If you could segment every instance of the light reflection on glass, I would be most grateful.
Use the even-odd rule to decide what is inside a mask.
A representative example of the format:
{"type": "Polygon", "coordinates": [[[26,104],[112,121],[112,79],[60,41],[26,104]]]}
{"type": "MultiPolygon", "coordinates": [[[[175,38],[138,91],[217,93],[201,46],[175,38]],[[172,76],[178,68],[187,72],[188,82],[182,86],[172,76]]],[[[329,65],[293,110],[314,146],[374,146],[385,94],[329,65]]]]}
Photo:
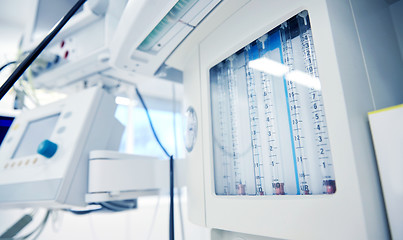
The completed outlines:
{"type": "Polygon", "coordinates": [[[283,64],[269,59],[264,57],[257,59],[249,62],[249,67],[259,71],[264,72],[271,75],[279,77],[283,77],[284,76],[287,81],[291,81],[297,84],[303,85],[309,88],[312,88],[316,90],[320,90],[321,88],[320,82],[318,78],[298,70],[294,70],[290,71],[289,67],[288,67],[283,64]]]}

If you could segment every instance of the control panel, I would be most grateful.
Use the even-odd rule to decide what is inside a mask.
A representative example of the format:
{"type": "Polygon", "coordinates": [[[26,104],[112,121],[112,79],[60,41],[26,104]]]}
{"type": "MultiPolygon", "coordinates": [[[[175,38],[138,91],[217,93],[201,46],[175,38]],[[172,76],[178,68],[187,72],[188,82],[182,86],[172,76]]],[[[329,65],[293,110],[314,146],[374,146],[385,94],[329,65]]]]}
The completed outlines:
{"type": "Polygon", "coordinates": [[[0,150],[0,192],[5,194],[0,194],[0,206],[45,206],[76,205],[80,206],[85,205],[85,194],[87,190],[87,184],[88,154],[90,150],[99,149],[117,150],[120,140],[120,136],[124,127],[114,118],[115,105],[114,98],[99,88],[91,88],[58,102],[22,113],[16,118],[5,138],[0,150]]]}

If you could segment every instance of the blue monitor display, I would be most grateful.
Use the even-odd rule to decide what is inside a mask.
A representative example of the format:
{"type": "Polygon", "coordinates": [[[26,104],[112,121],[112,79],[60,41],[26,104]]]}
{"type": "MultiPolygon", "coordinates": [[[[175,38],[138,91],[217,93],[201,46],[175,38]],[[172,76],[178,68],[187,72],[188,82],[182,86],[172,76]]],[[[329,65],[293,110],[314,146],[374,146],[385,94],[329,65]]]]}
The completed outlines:
{"type": "Polygon", "coordinates": [[[14,119],[14,117],[0,116],[0,146],[6,134],[12,123],[14,119]]]}

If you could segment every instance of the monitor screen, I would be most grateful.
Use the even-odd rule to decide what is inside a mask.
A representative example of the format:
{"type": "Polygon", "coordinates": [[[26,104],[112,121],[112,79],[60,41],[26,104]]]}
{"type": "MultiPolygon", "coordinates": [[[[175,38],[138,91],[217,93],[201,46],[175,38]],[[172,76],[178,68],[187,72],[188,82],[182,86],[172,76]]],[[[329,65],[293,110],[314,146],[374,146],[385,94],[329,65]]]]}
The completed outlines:
{"type": "Polygon", "coordinates": [[[12,123],[14,119],[14,117],[2,116],[0,116],[0,146],[4,139],[6,134],[12,123]]]}
{"type": "Polygon", "coordinates": [[[303,11],[249,44],[210,69],[210,83],[215,191],[217,195],[287,195],[332,194],[336,189],[326,120],[311,28],[307,11],[303,11]]]}
{"type": "Polygon", "coordinates": [[[24,133],[14,153],[12,158],[16,158],[28,156],[37,153],[37,149],[40,143],[46,139],[49,139],[55,127],[59,117],[60,113],[57,114],[34,120],[28,123],[24,133]]]}

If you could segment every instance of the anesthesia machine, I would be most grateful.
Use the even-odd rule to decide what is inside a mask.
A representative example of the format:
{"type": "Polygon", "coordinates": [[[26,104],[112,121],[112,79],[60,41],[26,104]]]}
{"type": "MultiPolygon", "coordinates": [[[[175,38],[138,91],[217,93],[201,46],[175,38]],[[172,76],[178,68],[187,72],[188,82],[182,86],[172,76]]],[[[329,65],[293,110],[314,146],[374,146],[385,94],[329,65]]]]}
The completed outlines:
{"type": "Polygon", "coordinates": [[[223,1],[212,13],[178,48],[166,63],[183,71],[185,92],[184,107],[187,118],[185,137],[188,154],[188,181],[189,217],[192,222],[212,229],[212,239],[385,239],[390,238],[388,222],[367,118],[368,111],[403,103],[402,59],[396,35],[401,25],[394,27],[386,1],[361,1],[357,0],[329,1],[314,0],[300,1],[255,1],[223,1]]]}
{"type": "MultiPolygon", "coordinates": [[[[330,239],[403,239],[400,223],[403,210],[398,204],[403,188],[392,184],[402,177],[388,175],[396,165],[395,173],[403,171],[402,164],[394,164],[399,157],[391,158],[391,150],[383,150],[385,133],[398,131],[403,128],[393,121],[396,131],[382,125],[374,111],[403,103],[403,26],[399,16],[403,15],[403,3],[398,0],[152,0],[88,1],[77,12],[32,65],[29,78],[34,87],[68,92],[86,88],[58,102],[21,113],[12,123],[0,149],[0,207],[31,207],[64,208],[131,199],[146,195],[154,195],[164,188],[169,178],[171,198],[173,193],[173,158],[154,135],[170,161],[164,161],[117,152],[123,127],[114,116],[115,108],[114,97],[122,94],[122,87],[153,79],[183,84],[183,136],[186,154],[185,165],[174,170],[186,172],[188,218],[192,223],[209,229],[212,240],[330,239]],[[371,131],[369,126],[368,113],[371,119],[371,131]]],[[[42,32],[50,29],[48,18],[56,18],[57,12],[46,15],[51,1],[39,0],[22,44],[24,57],[37,44],[42,32]]],[[[12,118],[0,119],[1,124],[11,123],[12,118]]],[[[173,204],[169,220],[173,230],[173,204]]],[[[403,140],[396,135],[395,146],[403,140]]],[[[396,120],[400,115],[387,115],[396,120]]],[[[147,109],[140,95],[141,104],[147,109]]]]}

